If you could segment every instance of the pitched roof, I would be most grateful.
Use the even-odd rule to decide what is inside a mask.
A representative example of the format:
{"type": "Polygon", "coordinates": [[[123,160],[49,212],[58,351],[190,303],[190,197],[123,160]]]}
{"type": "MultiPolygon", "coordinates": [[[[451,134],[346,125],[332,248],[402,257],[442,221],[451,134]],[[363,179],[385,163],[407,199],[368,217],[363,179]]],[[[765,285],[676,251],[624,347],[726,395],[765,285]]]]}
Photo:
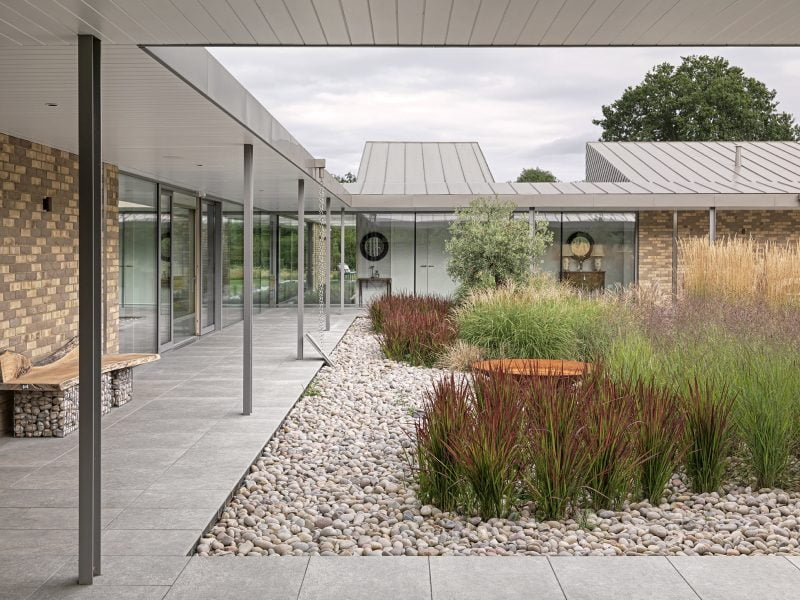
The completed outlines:
{"type": "Polygon", "coordinates": [[[494,180],[478,142],[402,142],[368,141],[365,145],[357,176],[357,182],[346,186],[351,193],[360,194],[493,194],[491,184],[494,180]]]}
{"type": "Polygon", "coordinates": [[[670,183],[683,185],[700,194],[707,190],[746,193],[796,192],[800,183],[800,142],[595,142],[586,144],[586,180],[646,183],[665,185],[670,183]],[[740,148],[740,167],[736,166],[736,147],[740,148]]]}

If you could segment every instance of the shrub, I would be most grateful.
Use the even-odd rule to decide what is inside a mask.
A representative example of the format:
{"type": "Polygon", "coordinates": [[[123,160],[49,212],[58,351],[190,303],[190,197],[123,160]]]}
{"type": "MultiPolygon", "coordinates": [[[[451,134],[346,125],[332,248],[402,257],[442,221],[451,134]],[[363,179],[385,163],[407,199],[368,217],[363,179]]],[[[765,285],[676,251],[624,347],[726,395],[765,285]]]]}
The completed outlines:
{"type": "Polygon", "coordinates": [[[522,288],[512,286],[474,294],[455,312],[461,339],[482,349],[488,358],[532,358],[590,360],[609,343],[613,329],[612,306],[570,292],[556,284],[544,289],[532,287],[522,288]]]}
{"type": "Polygon", "coordinates": [[[589,459],[584,447],[584,408],[592,391],[592,386],[565,386],[552,377],[532,380],[526,402],[529,461],[528,488],[539,515],[543,519],[560,519],[572,513],[577,507],[587,479],[586,474],[589,459]]]}
{"type": "Polygon", "coordinates": [[[419,485],[419,497],[424,502],[432,504],[446,511],[451,511],[464,504],[464,496],[458,461],[452,450],[456,437],[462,431],[472,393],[471,388],[465,378],[457,378],[453,374],[435,383],[432,389],[426,393],[421,416],[416,423],[416,436],[419,485]]]}
{"type": "Polygon", "coordinates": [[[552,234],[544,220],[536,223],[536,235],[532,235],[528,219],[514,219],[515,203],[479,197],[467,207],[456,210],[456,219],[450,226],[450,238],[446,243],[446,251],[450,256],[447,269],[449,275],[467,289],[489,286],[497,286],[512,282],[522,282],[527,278],[536,259],[541,256],[552,241],[552,234]]]}
{"type": "Polygon", "coordinates": [[[687,387],[686,408],[686,431],[688,435],[688,450],[686,464],[686,471],[693,489],[700,493],[717,491],[721,486],[727,459],[732,447],[732,421],[733,397],[724,385],[717,386],[707,381],[703,384],[695,380],[687,387]]]}
{"type": "Polygon", "coordinates": [[[513,506],[521,463],[522,405],[518,384],[511,374],[497,372],[490,375],[475,373],[474,378],[474,393],[471,409],[467,411],[461,430],[453,441],[453,452],[458,456],[461,471],[466,482],[469,486],[479,514],[485,520],[495,517],[505,517],[513,506]]]}
{"type": "Polygon", "coordinates": [[[584,435],[584,450],[588,458],[586,486],[589,492],[589,504],[594,510],[605,507],[618,509],[633,489],[637,466],[640,461],[633,438],[635,411],[633,397],[627,387],[615,385],[599,371],[585,385],[594,387],[586,399],[584,435]]]}

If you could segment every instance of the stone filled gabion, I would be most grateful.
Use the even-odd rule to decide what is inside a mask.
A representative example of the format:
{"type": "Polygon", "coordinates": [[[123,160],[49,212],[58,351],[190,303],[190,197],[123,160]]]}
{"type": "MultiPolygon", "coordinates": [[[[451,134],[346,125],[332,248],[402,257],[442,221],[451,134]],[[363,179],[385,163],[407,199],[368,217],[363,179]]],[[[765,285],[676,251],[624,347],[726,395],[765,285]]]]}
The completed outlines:
{"type": "Polygon", "coordinates": [[[423,393],[444,371],[414,367],[384,359],[365,319],[357,320],[335,352],[336,368],[323,368],[305,397],[301,398],[256,462],[215,525],[202,538],[196,550],[200,555],[507,555],[511,554],[618,555],[722,555],[799,554],[800,497],[777,490],[760,490],[731,486],[723,494],[692,494],[681,477],[672,478],[668,497],[655,507],[646,502],[626,504],[623,510],[582,514],[580,520],[538,522],[532,515],[531,507],[522,507],[512,518],[483,521],[478,516],[447,513],[419,502],[411,460],[414,449],[414,412],[421,407],[423,393]]]}
{"type": "Polygon", "coordinates": [[[111,406],[117,407],[126,404],[132,398],[133,388],[133,368],[125,368],[112,372],[111,383],[112,393],[111,402],[111,406]]]}
{"type": "MultiPolygon", "coordinates": [[[[23,390],[14,392],[14,437],[62,437],[78,429],[79,386],[76,385],[61,391],[43,390],[23,390]]],[[[103,374],[101,378],[102,414],[107,414],[111,407],[113,391],[110,374],[103,374]]]]}

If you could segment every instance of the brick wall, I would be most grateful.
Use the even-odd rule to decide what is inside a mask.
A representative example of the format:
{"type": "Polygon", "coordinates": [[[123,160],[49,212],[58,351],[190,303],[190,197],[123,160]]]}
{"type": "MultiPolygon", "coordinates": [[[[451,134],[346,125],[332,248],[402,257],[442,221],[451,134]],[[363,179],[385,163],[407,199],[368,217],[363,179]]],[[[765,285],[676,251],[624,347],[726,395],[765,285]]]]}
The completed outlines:
{"type": "MultiPolygon", "coordinates": [[[[639,217],[639,280],[642,285],[655,284],[671,290],[672,256],[672,211],[641,211],[639,217]]],[[[800,210],[717,210],[717,237],[736,235],[751,236],[756,239],[778,242],[796,241],[800,240],[800,210]]],[[[679,211],[678,228],[679,238],[708,235],[708,211],[679,211]]]]}
{"type": "MultiPolygon", "coordinates": [[[[77,334],[78,318],[78,156],[71,153],[0,133],[0,350],[11,349],[25,354],[35,361],[47,356],[77,334]],[[52,210],[46,213],[42,203],[45,197],[52,198],[52,210]]],[[[105,227],[104,234],[107,341],[107,352],[116,351],[118,342],[117,325],[119,307],[118,296],[118,169],[107,164],[104,170],[105,192],[105,227]]],[[[0,432],[8,430],[5,421],[9,408],[0,396],[0,432]]]]}

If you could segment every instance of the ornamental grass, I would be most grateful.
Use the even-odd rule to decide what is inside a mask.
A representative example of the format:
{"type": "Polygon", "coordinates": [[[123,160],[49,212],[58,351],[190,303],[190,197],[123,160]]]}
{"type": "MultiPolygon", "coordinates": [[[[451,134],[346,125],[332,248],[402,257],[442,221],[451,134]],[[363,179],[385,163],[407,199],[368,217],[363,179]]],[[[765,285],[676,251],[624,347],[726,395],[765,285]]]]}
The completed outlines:
{"type": "Polygon", "coordinates": [[[456,339],[456,327],[450,316],[452,304],[449,300],[436,296],[419,296],[407,294],[383,295],[369,304],[369,314],[373,329],[379,333],[379,342],[382,350],[388,358],[416,365],[431,367],[435,364],[456,339]]]}
{"type": "Polygon", "coordinates": [[[718,302],[761,302],[775,306],[785,304],[800,306],[800,242],[778,243],[737,236],[719,239],[712,245],[704,238],[691,238],[680,241],[680,252],[679,263],[683,276],[683,289],[689,297],[711,299],[718,302]]]}

